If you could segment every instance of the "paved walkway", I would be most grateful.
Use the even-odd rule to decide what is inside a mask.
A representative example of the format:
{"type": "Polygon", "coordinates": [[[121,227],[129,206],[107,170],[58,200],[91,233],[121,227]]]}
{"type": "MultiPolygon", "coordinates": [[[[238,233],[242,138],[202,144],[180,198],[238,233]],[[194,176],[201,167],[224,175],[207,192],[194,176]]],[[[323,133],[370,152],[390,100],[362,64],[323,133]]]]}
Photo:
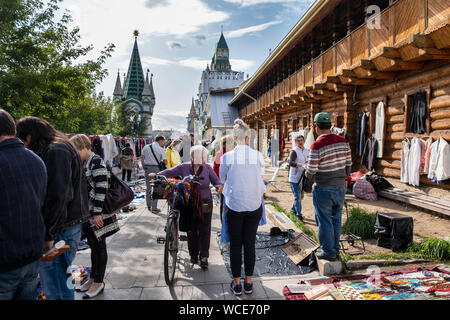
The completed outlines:
{"type": "MultiPolygon", "coordinates": [[[[317,272],[297,276],[270,278],[254,278],[254,295],[236,298],[230,291],[229,286],[232,279],[226,268],[216,240],[217,231],[220,231],[219,207],[215,205],[213,214],[209,266],[208,271],[202,271],[198,265],[191,266],[186,242],[181,242],[181,249],[175,277],[176,281],[172,289],[165,284],[163,266],[164,245],[157,244],[157,236],[165,236],[164,229],[166,218],[166,208],[163,201],[160,201],[158,208],[164,208],[162,214],[153,214],[148,211],[144,202],[135,212],[125,219],[118,233],[108,239],[108,262],[105,280],[106,287],[104,293],[96,298],[107,300],[230,300],[238,299],[273,300],[284,299],[282,292],[283,285],[287,283],[295,283],[302,279],[319,276],[317,272]]],[[[90,249],[78,252],[73,264],[77,265],[90,266],[90,249]]],[[[273,226],[268,218],[268,225],[260,227],[259,231],[268,231],[273,226]]],[[[81,299],[82,293],[76,293],[76,299],[81,299]]]]}

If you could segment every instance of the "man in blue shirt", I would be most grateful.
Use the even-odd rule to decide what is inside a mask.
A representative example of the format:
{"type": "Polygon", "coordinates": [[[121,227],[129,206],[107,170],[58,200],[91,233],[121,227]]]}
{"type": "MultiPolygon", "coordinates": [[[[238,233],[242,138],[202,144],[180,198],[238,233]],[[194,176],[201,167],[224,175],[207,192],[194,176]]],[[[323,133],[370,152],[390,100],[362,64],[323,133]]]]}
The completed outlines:
{"type": "Polygon", "coordinates": [[[13,118],[5,111],[0,108],[0,194],[3,198],[0,202],[0,300],[36,300],[37,296],[38,274],[39,264],[43,251],[45,236],[45,228],[41,210],[43,206],[47,185],[47,175],[46,168],[42,160],[31,151],[25,148],[23,143],[15,137],[16,129],[13,118]]]}

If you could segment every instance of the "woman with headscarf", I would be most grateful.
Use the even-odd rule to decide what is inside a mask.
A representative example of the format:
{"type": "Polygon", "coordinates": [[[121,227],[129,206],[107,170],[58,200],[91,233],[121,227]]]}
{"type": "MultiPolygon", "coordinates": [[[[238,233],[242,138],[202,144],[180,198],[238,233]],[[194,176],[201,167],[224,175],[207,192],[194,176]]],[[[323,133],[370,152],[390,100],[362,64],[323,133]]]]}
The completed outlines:
{"type": "Polygon", "coordinates": [[[193,189],[190,196],[190,201],[193,201],[194,207],[193,222],[192,220],[191,229],[188,233],[188,246],[191,259],[191,263],[196,264],[200,261],[200,265],[204,270],[208,268],[208,263],[211,233],[211,223],[213,207],[211,190],[210,189],[210,184],[216,187],[218,194],[221,194],[223,188],[222,184],[214,172],[211,166],[206,163],[208,155],[207,149],[202,146],[193,146],[190,152],[191,162],[181,164],[171,169],[167,169],[156,174],[152,172],[148,177],[153,180],[157,175],[161,175],[167,178],[184,177],[191,175],[196,175],[200,177],[200,185],[194,185],[193,189]]]}

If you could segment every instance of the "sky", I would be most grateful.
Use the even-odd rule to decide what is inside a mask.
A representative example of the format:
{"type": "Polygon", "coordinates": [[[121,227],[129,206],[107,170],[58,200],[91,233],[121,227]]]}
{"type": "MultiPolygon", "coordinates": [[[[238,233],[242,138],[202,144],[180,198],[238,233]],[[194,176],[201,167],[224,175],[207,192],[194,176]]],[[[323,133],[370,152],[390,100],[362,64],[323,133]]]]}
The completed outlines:
{"type": "Polygon", "coordinates": [[[80,27],[81,45],[92,45],[94,49],[83,59],[95,59],[109,42],[115,44],[115,51],[104,67],[110,72],[106,79],[96,87],[97,92],[103,91],[106,96],[112,96],[119,69],[123,86],[123,74],[127,72],[134,42],[133,30],[139,30],[138,44],[144,72],[149,69],[152,74],[156,101],[152,123],[154,130],[169,129],[186,131],[186,117],[190,109],[192,97],[196,98],[202,72],[210,62],[220,35],[222,27],[230,52],[230,62],[234,71],[241,71],[252,76],[269,54],[269,50],[276,47],[312,4],[314,0],[127,0],[64,0],[61,4],[61,10],[68,10],[73,18],[72,26],[80,27]]]}

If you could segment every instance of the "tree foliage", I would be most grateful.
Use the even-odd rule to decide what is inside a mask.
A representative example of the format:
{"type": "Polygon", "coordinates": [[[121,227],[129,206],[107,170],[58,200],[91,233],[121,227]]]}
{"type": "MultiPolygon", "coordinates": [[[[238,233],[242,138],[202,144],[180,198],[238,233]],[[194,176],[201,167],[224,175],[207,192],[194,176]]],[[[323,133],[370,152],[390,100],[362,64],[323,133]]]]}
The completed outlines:
{"type": "Polygon", "coordinates": [[[114,124],[114,128],[112,129],[112,133],[117,136],[124,137],[133,137],[144,136],[144,133],[147,127],[147,121],[145,117],[140,116],[138,112],[132,110],[123,103],[118,103],[115,108],[113,112],[113,116],[112,121],[114,124]]]}
{"type": "Polygon", "coordinates": [[[111,100],[95,93],[95,87],[108,75],[103,66],[106,60],[114,50],[114,44],[108,44],[96,60],[88,60],[82,63],[78,62],[92,50],[92,46],[83,47],[79,44],[80,36],[78,27],[70,29],[68,24],[73,20],[66,11],[60,19],[56,18],[60,0],[50,0],[45,3],[40,0],[0,0],[0,106],[12,114],[16,119],[30,115],[40,117],[50,122],[58,129],[65,132],[101,133],[112,129],[111,111],[114,105],[111,100]]]}

